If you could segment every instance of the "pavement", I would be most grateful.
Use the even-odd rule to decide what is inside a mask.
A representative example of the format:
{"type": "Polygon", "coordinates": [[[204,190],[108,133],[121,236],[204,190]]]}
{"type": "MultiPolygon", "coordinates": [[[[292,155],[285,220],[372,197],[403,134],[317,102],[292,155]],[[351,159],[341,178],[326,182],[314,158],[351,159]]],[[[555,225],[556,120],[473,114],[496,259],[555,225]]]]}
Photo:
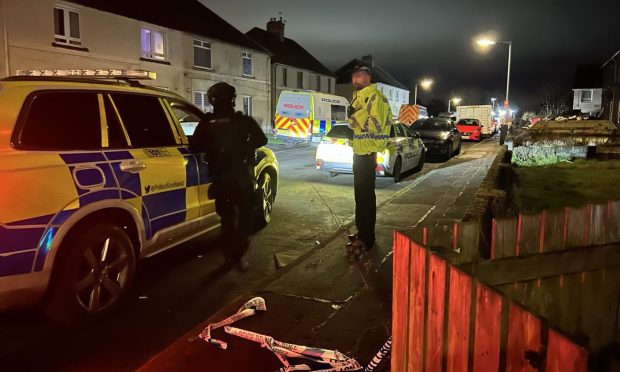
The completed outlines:
{"type": "MultiPolygon", "coordinates": [[[[251,286],[237,298],[156,355],[138,370],[143,371],[165,371],[172,370],[195,371],[274,371],[282,366],[276,357],[269,351],[252,342],[230,336],[220,329],[213,332],[213,337],[230,343],[227,350],[222,350],[199,339],[198,335],[209,323],[218,321],[234,314],[243,303],[255,296],[261,296],[266,300],[267,310],[235,323],[236,327],[268,335],[280,341],[340,351],[366,365],[389,337],[391,330],[392,239],[394,230],[410,230],[416,227],[449,224],[461,220],[492,163],[499,149],[496,139],[492,138],[467,148],[461,155],[418,177],[411,183],[379,201],[376,226],[377,244],[361,261],[352,261],[347,258],[345,247],[349,231],[354,232],[352,228],[353,216],[344,218],[332,215],[337,227],[312,249],[304,253],[291,247],[290,252],[281,251],[276,255],[284,266],[256,284],[251,286]]],[[[385,361],[378,370],[389,370],[389,361],[385,361]]]]}

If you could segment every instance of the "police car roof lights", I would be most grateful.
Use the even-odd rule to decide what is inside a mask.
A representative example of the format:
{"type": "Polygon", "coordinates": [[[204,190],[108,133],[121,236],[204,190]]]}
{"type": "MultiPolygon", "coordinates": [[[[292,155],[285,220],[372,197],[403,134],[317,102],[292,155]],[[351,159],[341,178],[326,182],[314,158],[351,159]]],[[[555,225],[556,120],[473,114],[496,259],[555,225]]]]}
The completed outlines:
{"type": "Polygon", "coordinates": [[[157,76],[155,72],[143,70],[102,69],[63,69],[47,70],[17,70],[17,76],[42,77],[64,77],[87,78],[120,79],[143,80],[155,80],[157,76]]]}

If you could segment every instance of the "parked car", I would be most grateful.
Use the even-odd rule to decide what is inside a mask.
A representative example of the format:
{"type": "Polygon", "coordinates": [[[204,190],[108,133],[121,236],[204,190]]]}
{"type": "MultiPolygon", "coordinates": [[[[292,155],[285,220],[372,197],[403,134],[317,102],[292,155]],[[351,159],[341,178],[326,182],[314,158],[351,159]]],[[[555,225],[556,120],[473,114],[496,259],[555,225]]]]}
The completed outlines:
{"type": "Polygon", "coordinates": [[[482,134],[483,126],[478,119],[473,119],[465,118],[457,121],[456,126],[460,133],[461,133],[462,139],[466,140],[479,141],[482,139],[482,134]]]}
{"type": "MultiPolygon", "coordinates": [[[[189,152],[186,133],[190,135],[203,114],[199,109],[179,95],[163,90],[148,88],[133,80],[140,72],[111,70],[115,77],[133,77],[129,83],[67,77],[43,77],[44,72],[25,72],[30,75],[0,79],[0,243],[0,309],[41,303],[50,317],[63,323],[71,323],[103,316],[118,307],[129,293],[139,259],[154,255],[210,231],[216,231],[220,224],[213,200],[207,196],[211,181],[207,167],[200,154],[189,152]]],[[[278,163],[272,151],[261,147],[255,171],[257,182],[257,221],[269,223],[277,189],[278,163]]]]}
{"type": "Polygon", "coordinates": [[[443,118],[428,118],[416,121],[411,127],[411,131],[418,133],[426,148],[429,155],[438,155],[448,161],[452,156],[460,153],[462,141],[461,134],[451,120],[443,118]]]}
{"type": "MultiPolygon", "coordinates": [[[[396,182],[400,181],[403,173],[410,170],[421,170],[424,164],[426,153],[425,147],[419,136],[410,131],[405,124],[395,123],[391,128],[387,151],[377,154],[377,167],[376,172],[378,176],[392,176],[396,182]]],[[[352,173],[353,152],[350,142],[354,132],[346,125],[335,125],[322,140],[317,149],[316,156],[316,166],[317,170],[328,172],[333,176],[342,173],[352,173]]]]}

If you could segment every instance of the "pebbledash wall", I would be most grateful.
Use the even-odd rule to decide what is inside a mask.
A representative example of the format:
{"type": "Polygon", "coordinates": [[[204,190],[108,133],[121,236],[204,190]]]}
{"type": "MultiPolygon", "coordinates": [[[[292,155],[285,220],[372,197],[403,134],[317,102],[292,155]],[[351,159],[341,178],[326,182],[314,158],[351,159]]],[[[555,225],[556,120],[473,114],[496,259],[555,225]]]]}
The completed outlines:
{"type": "Polygon", "coordinates": [[[173,91],[193,102],[203,109],[209,109],[205,94],[209,87],[220,80],[237,87],[237,110],[247,109],[248,96],[251,101],[251,114],[266,129],[271,129],[271,116],[270,55],[264,51],[251,49],[199,35],[194,35],[68,2],[45,0],[0,0],[0,78],[15,74],[17,70],[42,69],[141,69],[157,72],[157,80],[143,83],[173,91]],[[72,46],[55,43],[54,16],[53,8],[58,6],[76,11],[79,15],[79,45],[72,46]],[[144,27],[164,34],[164,60],[143,58],[141,51],[141,31],[144,27]],[[194,67],[194,40],[209,43],[211,50],[211,68],[194,67]],[[243,72],[243,54],[252,58],[252,73],[246,76],[243,72]]]}

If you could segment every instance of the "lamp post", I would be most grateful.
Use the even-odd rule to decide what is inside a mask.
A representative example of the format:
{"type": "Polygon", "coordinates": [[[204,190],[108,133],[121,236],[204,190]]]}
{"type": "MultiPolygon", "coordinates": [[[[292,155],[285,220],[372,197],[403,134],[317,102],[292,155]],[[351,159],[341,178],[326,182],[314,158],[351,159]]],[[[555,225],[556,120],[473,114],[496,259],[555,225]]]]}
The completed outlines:
{"type": "Polygon", "coordinates": [[[462,98],[455,98],[457,97],[449,99],[448,104],[448,112],[451,112],[451,102],[454,102],[455,106],[455,107],[460,103],[461,99],[462,98]]]}
{"type": "Polygon", "coordinates": [[[423,79],[422,81],[416,82],[414,90],[414,105],[417,105],[418,85],[419,85],[424,89],[426,90],[430,88],[433,83],[434,82],[430,79],[423,79]]]}
{"type": "Polygon", "coordinates": [[[509,106],[509,93],[510,79],[511,65],[512,45],[512,41],[497,41],[489,39],[481,39],[476,41],[477,44],[482,47],[490,47],[499,43],[508,45],[508,64],[507,73],[506,92],[504,106],[507,110],[509,106]]]}

